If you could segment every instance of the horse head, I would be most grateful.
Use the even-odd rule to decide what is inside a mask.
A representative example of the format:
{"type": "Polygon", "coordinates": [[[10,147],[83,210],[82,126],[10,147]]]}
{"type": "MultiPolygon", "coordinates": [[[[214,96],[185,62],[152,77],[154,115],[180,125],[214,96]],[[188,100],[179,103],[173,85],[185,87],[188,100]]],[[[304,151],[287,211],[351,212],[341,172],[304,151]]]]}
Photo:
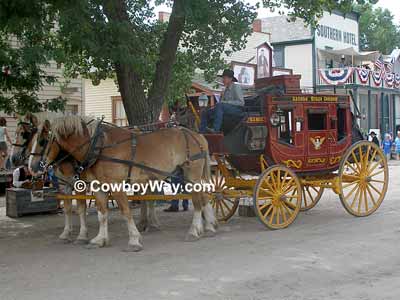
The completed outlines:
{"type": "Polygon", "coordinates": [[[29,156],[29,154],[32,148],[33,142],[34,137],[38,129],[37,128],[38,124],[38,120],[36,116],[30,113],[28,113],[25,117],[19,120],[17,124],[15,135],[15,141],[12,145],[11,153],[10,156],[10,160],[13,166],[18,166],[23,164],[29,156]]]}

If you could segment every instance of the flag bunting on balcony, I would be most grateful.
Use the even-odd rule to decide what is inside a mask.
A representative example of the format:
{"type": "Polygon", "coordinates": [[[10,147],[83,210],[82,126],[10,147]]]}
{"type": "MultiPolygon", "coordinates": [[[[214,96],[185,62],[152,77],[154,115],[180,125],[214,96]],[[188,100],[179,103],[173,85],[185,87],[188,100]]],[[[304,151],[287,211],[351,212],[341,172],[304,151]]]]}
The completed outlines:
{"type": "Polygon", "coordinates": [[[400,74],[395,74],[395,78],[394,82],[395,80],[394,84],[396,88],[400,88],[400,74]]]}
{"type": "Polygon", "coordinates": [[[347,81],[353,73],[354,69],[352,68],[336,68],[332,69],[329,69],[319,70],[320,75],[323,81],[328,84],[331,85],[345,84],[347,81]]]}
{"type": "Polygon", "coordinates": [[[370,71],[370,70],[362,68],[358,68],[356,69],[357,73],[359,79],[362,84],[367,84],[368,82],[370,71]]]}
{"type": "Polygon", "coordinates": [[[395,79],[395,75],[392,73],[386,73],[385,76],[385,82],[388,88],[389,86],[390,88],[394,86],[395,79]]]}
{"type": "Polygon", "coordinates": [[[378,87],[382,85],[383,78],[385,73],[382,71],[381,70],[377,71],[371,72],[371,76],[373,80],[372,80],[375,86],[378,87]]]}

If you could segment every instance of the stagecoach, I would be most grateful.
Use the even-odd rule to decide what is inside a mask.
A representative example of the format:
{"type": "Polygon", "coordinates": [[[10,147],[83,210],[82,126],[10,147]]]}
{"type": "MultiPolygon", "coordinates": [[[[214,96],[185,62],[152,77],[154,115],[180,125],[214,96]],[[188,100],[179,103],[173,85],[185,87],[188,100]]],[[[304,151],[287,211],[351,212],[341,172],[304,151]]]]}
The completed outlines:
{"type": "MultiPolygon", "coordinates": [[[[300,212],[313,208],[321,198],[325,189],[330,189],[338,195],[343,206],[353,216],[369,216],[381,205],[387,190],[388,182],[388,169],[387,162],[381,150],[374,144],[363,139],[350,108],[350,97],[339,95],[303,94],[297,89],[292,89],[285,83],[299,79],[283,76],[280,92],[276,87],[262,89],[254,96],[245,99],[244,114],[238,119],[232,119],[228,116],[224,116],[223,134],[205,134],[210,151],[216,162],[213,172],[213,181],[216,186],[216,191],[212,198],[212,204],[219,221],[227,221],[235,214],[241,198],[252,197],[255,212],[261,222],[271,229],[285,228],[292,223],[300,212]]],[[[196,101],[189,99],[188,107],[197,120],[201,109],[196,101]]]]}
{"type": "MultiPolygon", "coordinates": [[[[388,187],[388,167],[386,159],[380,148],[373,143],[364,140],[358,128],[356,120],[358,110],[355,105],[356,115],[352,114],[349,95],[305,94],[300,91],[299,76],[283,75],[262,80],[252,97],[246,97],[243,115],[234,117],[224,114],[223,133],[203,134],[208,143],[208,152],[214,161],[212,180],[216,189],[211,195],[211,204],[219,221],[227,221],[235,214],[241,199],[252,199],[255,213],[263,224],[272,229],[285,228],[293,222],[299,213],[315,206],[321,198],[325,189],[330,189],[338,195],[344,208],[354,216],[368,216],[378,209],[384,198],[388,187]]],[[[50,121],[45,122],[38,133],[37,121],[21,122],[19,128],[21,139],[36,136],[35,149],[25,149],[32,141],[21,143],[21,149],[32,157],[31,162],[46,159],[48,164],[58,165],[66,159],[73,157],[69,167],[71,176],[78,170],[89,168],[97,161],[106,162],[125,167],[129,180],[132,168],[136,168],[139,175],[141,170],[163,178],[177,175],[164,170],[165,166],[153,166],[169,160],[158,159],[164,154],[165,147],[175,145],[170,142],[172,133],[181,138],[182,164],[192,165],[194,161],[202,160],[204,171],[208,157],[204,147],[207,143],[200,135],[184,128],[159,130],[119,128],[114,125],[92,119],[86,123],[81,117],[63,117],[61,124],[70,118],[75,122],[61,128],[69,128],[71,134],[64,134],[69,140],[75,132],[81,132],[75,148],[67,142],[63,147],[72,147],[67,155],[61,151],[55,135],[49,135],[50,121]],[[148,147],[154,151],[159,151],[152,162],[143,163],[136,155],[149,153],[137,151],[137,145],[145,145],[140,139],[145,139],[146,131],[151,136],[168,133],[165,146],[156,148],[148,147]],[[102,144],[106,130],[123,134],[123,138],[102,144]],[[73,155],[78,149],[82,152],[82,139],[87,139],[88,149],[82,154],[83,162],[73,155]],[[61,159],[49,157],[49,153],[57,148],[61,159]],[[131,153],[131,158],[117,158],[113,155],[131,153]],[[129,147],[113,154],[106,153],[119,147],[129,147]],[[96,124],[92,131],[84,130],[90,123],[96,124]],[[71,124],[82,130],[76,131],[71,124]]],[[[185,114],[187,127],[196,126],[201,110],[197,99],[189,99],[185,114]]],[[[128,199],[140,201],[182,199],[192,198],[192,194],[164,195],[130,195],[128,199]]],[[[59,194],[57,198],[86,200],[90,195],[69,195],[59,194]]],[[[214,218],[206,210],[208,219],[214,218]]],[[[108,134],[109,139],[118,137],[108,134]]],[[[211,228],[215,224],[208,221],[211,228]]],[[[144,212],[143,219],[147,216],[144,212]]]]}

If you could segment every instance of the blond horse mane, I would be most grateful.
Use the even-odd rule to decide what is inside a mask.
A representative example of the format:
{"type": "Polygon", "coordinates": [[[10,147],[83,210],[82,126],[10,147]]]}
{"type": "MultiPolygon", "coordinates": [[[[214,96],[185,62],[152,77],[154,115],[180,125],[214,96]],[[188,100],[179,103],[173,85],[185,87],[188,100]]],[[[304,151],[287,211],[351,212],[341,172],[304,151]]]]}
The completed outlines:
{"type": "Polygon", "coordinates": [[[98,123],[98,121],[92,118],[85,117],[74,115],[65,116],[60,118],[56,118],[51,121],[51,129],[57,140],[58,139],[73,134],[83,137],[84,135],[84,125],[88,130],[91,137],[98,123]],[[83,124],[88,124],[87,126],[83,124]],[[90,124],[87,123],[90,122],[90,124]]]}

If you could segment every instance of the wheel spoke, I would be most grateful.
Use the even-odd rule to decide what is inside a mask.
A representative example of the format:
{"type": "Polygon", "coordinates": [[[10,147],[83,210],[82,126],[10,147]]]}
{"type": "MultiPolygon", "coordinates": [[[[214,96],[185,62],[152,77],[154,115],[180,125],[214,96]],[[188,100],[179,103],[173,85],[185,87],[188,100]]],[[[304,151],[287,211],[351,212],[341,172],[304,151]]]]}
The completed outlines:
{"type": "Polygon", "coordinates": [[[367,192],[365,186],[363,191],[364,193],[364,199],[366,211],[367,212],[369,211],[368,204],[367,192]]]}
{"type": "Polygon", "coordinates": [[[283,222],[285,223],[287,222],[287,218],[285,210],[282,204],[280,207],[280,210],[282,214],[283,222]]]}
{"type": "Polygon", "coordinates": [[[263,217],[266,219],[269,214],[273,208],[273,205],[271,205],[268,209],[264,215],[263,213],[263,217]]]}
{"type": "Polygon", "coordinates": [[[349,183],[343,184],[343,189],[344,189],[352,185],[359,183],[359,180],[355,181],[349,183]]]}
{"type": "Polygon", "coordinates": [[[293,210],[296,210],[296,205],[295,205],[289,201],[285,200],[282,201],[287,205],[287,206],[293,210]]]}
{"type": "Polygon", "coordinates": [[[345,165],[352,169],[354,172],[354,173],[358,174],[358,171],[347,161],[346,161],[345,165]]]}
{"type": "Polygon", "coordinates": [[[358,204],[358,213],[361,213],[361,208],[363,195],[363,191],[361,187],[360,190],[360,191],[358,199],[359,199],[358,204]]]}
{"type": "Polygon", "coordinates": [[[347,202],[347,200],[354,192],[358,187],[358,185],[357,185],[348,193],[350,194],[348,194],[343,198],[346,200],[347,202]]]}
{"type": "Polygon", "coordinates": [[[373,177],[380,174],[384,172],[383,168],[382,170],[379,170],[379,171],[372,174],[369,173],[369,176],[372,177],[373,177]]]}
{"type": "Polygon", "coordinates": [[[356,193],[353,199],[353,201],[351,205],[351,209],[352,207],[353,209],[356,202],[357,198],[358,200],[358,194],[359,196],[360,189],[358,188],[356,193]]]}
{"type": "Polygon", "coordinates": [[[375,203],[374,196],[373,197],[372,192],[368,184],[366,187],[366,189],[371,198],[371,200],[374,205],[375,207],[376,205],[376,201],[375,203]]]}
{"type": "Polygon", "coordinates": [[[381,191],[380,191],[375,187],[371,184],[369,182],[368,185],[369,186],[379,194],[380,197],[382,195],[381,191]]]}
{"type": "Polygon", "coordinates": [[[275,206],[271,206],[273,207],[271,215],[269,221],[270,224],[273,224],[272,221],[275,216],[276,209],[275,206]]]}
{"type": "Polygon", "coordinates": [[[368,168],[368,173],[372,173],[376,168],[377,167],[382,164],[380,163],[383,161],[381,157],[369,170],[368,168]]]}

